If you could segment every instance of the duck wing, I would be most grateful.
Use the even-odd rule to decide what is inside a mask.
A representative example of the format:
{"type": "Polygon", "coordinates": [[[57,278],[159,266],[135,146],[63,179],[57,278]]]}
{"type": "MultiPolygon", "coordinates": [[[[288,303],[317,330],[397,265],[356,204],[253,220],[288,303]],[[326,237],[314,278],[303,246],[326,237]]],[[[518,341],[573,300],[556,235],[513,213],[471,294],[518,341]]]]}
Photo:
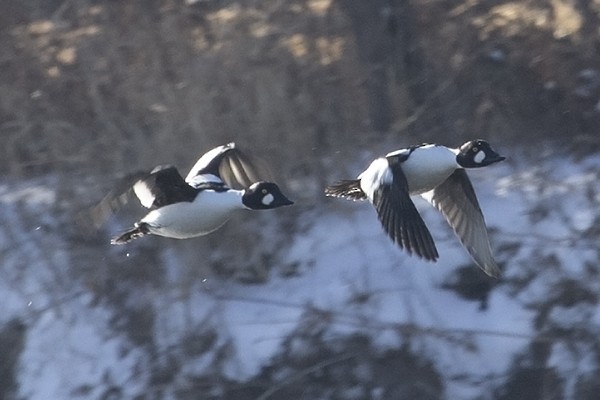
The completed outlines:
{"type": "Polygon", "coordinates": [[[421,195],[441,212],[477,265],[489,276],[498,277],[501,271],[493,257],[484,218],[472,185],[464,169],[458,169],[443,182],[431,191],[421,195]]]}
{"type": "Polygon", "coordinates": [[[342,180],[335,183],[326,187],[325,191],[325,195],[331,197],[341,197],[353,200],[363,200],[367,199],[367,195],[363,192],[360,186],[360,180],[356,179],[354,180],[342,180]]]}
{"type": "Polygon", "coordinates": [[[92,228],[96,230],[102,226],[110,216],[114,214],[127,204],[134,195],[133,185],[139,180],[149,175],[147,171],[138,171],[127,175],[120,179],[108,193],[94,206],[85,209],[79,212],[76,216],[76,223],[81,227],[87,229],[92,228]]]}
{"type": "Polygon", "coordinates": [[[379,186],[373,190],[373,196],[372,200],[383,228],[394,242],[411,254],[414,253],[425,260],[435,261],[438,257],[437,249],[429,231],[410,197],[407,181],[399,162],[390,165],[393,177],[391,184],[381,180],[379,186]]]}
{"type": "Polygon", "coordinates": [[[154,209],[181,202],[190,202],[194,200],[199,191],[188,184],[179,173],[176,167],[168,165],[157,167],[144,177],[137,180],[133,186],[133,190],[143,206],[150,209],[154,209]]]}
{"type": "Polygon", "coordinates": [[[182,201],[193,201],[199,190],[194,188],[185,182],[174,166],[157,166],[152,172],[140,171],[129,174],[119,180],[110,192],[106,195],[94,206],[79,212],[76,217],[77,224],[86,229],[92,228],[96,230],[102,226],[110,216],[116,213],[130,201],[135,195],[143,206],[150,209],[154,209],[182,201]]]}
{"type": "Polygon", "coordinates": [[[219,146],[205,153],[195,164],[190,171],[185,179],[186,182],[193,187],[202,187],[208,182],[223,182],[233,188],[247,188],[256,182],[263,180],[271,180],[270,173],[262,161],[243,152],[233,142],[225,145],[219,146]]]}

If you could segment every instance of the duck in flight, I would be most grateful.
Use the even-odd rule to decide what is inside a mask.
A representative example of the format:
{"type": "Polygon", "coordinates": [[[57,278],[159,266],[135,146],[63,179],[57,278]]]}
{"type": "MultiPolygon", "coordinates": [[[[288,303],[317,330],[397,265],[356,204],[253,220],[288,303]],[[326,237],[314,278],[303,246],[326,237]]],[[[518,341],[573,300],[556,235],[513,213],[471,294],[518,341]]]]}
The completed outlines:
{"type": "Polygon", "coordinates": [[[275,183],[259,180],[260,172],[258,162],[239,150],[234,142],[214,148],[206,153],[198,160],[185,179],[180,174],[174,166],[158,166],[151,171],[132,174],[123,179],[121,183],[92,210],[93,222],[97,225],[126,202],[131,188],[142,205],[150,210],[146,215],[125,232],[111,240],[111,244],[124,244],[148,234],[180,239],[191,238],[208,234],[220,228],[238,210],[265,210],[294,204],[281,191],[275,183]],[[243,187],[243,189],[233,189],[234,185],[243,187]]]}
{"type": "Polygon", "coordinates": [[[395,243],[409,253],[431,261],[436,261],[439,256],[434,242],[429,231],[411,199],[410,195],[420,195],[441,212],[477,265],[489,276],[496,277],[500,276],[500,269],[493,257],[485,223],[478,201],[465,169],[484,167],[506,159],[494,151],[485,140],[472,140],[455,149],[436,144],[422,144],[394,151],[373,161],[368,168],[353,180],[344,180],[327,187],[325,191],[327,196],[342,197],[354,200],[369,200],[374,206],[384,230],[395,243]]]}

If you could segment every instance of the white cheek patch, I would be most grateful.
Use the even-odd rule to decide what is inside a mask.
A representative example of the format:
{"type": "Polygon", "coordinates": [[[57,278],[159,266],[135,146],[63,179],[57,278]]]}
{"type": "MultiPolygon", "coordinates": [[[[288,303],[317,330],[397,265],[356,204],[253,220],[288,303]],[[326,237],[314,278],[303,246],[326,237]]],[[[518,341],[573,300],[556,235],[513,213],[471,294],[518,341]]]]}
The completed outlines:
{"type": "Polygon", "coordinates": [[[475,163],[479,164],[480,163],[486,158],[486,153],[483,151],[479,151],[475,156],[473,159],[475,163]]]}
{"type": "Polygon", "coordinates": [[[274,200],[274,196],[272,194],[268,194],[264,196],[263,196],[262,200],[262,204],[268,206],[272,204],[274,200]]]}

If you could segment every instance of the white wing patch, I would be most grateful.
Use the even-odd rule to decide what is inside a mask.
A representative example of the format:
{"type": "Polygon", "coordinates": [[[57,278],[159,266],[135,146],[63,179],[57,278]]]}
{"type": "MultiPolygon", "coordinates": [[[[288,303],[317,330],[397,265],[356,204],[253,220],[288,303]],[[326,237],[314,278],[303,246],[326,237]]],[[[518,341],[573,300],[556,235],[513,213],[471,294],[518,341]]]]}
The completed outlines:
{"type": "Polygon", "coordinates": [[[189,183],[198,173],[198,172],[207,167],[210,162],[220,154],[227,150],[235,147],[235,143],[230,143],[225,145],[219,146],[207,152],[203,155],[198,160],[192,168],[186,177],[185,181],[189,183]]]}
{"type": "Polygon", "coordinates": [[[431,204],[433,204],[433,199],[434,191],[432,190],[419,194],[425,200],[431,204]]]}
{"type": "Polygon", "coordinates": [[[198,188],[201,184],[206,183],[222,183],[222,180],[218,177],[214,175],[210,174],[199,174],[201,175],[196,175],[190,178],[190,177],[186,178],[186,182],[191,186],[195,188],[198,188]]]}
{"type": "MultiPolygon", "coordinates": [[[[385,156],[387,157],[391,157],[401,155],[405,155],[410,153],[410,149],[401,149],[390,152],[385,156]]],[[[428,146],[424,146],[424,147],[428,147],[433,145],[426,145],[428,146]]]]}
{"type": "Polygon", "coordinates": [[[389,164],[386,158],[378,158],[372,162],[368,168],[364,172],[359,175],[360,184],[361,188],[372,202],[376,190],[383,185],[392,185],[393,181],[393,175],[389,167],[389,164]]]}
{"type": "Polygon", "coordinates": [[[140,201],[143,206],[147,208],[151,208],[153,203],[154,203],[155,197],[144,182],[140,181],[135,183],[133,187],[134,192],[140,201]]]}

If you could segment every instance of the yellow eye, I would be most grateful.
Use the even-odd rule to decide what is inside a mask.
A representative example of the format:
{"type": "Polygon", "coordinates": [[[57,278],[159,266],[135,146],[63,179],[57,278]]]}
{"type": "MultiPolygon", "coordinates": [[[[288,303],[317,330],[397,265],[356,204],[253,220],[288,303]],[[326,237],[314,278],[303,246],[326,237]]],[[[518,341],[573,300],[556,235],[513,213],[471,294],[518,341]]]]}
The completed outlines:
{"type": "Polygon", "coordinates": [[[478,152],[478,148],[477,147],[473,147],[472,150],[474,152],[478,152]]]}
{"type": "Polygon", "coordinates": [[[266,189],[262,189],[262,194],[267,194],[268,191],[266,189]]]}

